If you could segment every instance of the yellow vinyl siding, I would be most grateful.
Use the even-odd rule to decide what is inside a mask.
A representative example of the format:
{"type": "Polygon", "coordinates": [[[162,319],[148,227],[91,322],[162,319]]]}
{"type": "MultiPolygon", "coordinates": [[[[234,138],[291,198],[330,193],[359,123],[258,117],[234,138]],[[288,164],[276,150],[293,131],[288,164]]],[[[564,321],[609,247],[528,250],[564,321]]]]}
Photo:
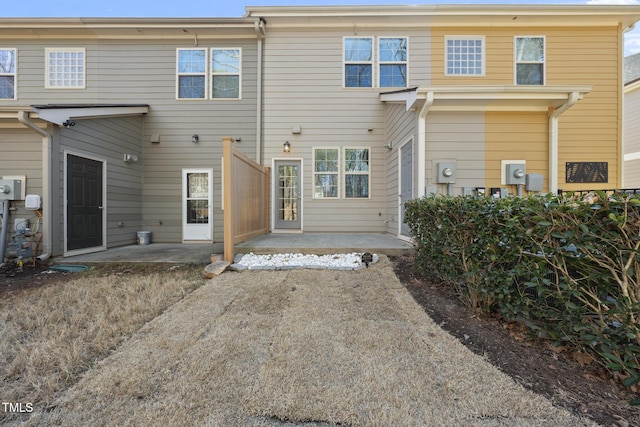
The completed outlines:
{"type": "MultiPolygon", "coordinates": [[[[486,172],[485,185],[487,189],[491,187],[504,187],[501,183],[501,160],[526,160],[526,173],[535,173],[544,175],[544,190],[548,189],[548,119],[546,113],[485,113],[485,145],[486,157],[485,164],[486,172]]],[[[510,194],[516,194],[516,187],[509,188],[510,194]]]]}
{"type": "MultiPolygon", "coordinates": [[[[545,85],[592,86],[592,91],[559,118],[559,188],[565,190],[590,188],[613,188],[621,185],[621,144],[620,49],[620,31],[618,27],[600,28],[575,27],[561,28],[491,28],[448,27],[432,29],[432,85],[514,85],[514,73],[513,44],[516,36],[545,36],[545,85]],[[485,36],[485,77],[451,77],[444,74],[445,49],[444,42],[445,37],[454,35],[485,36]],[[565,184],[565,163],[574,161],[607,161],[609,170],[609,182],[601,184],[565,184]]],[[[487,124],[487,187],[499,183],[501,158],[516,159],[523,156],[494,157],[506,155],[505,150],[494,146],[500,139],[499,135],[512,135],[514,124],[501,121],[504,114],[487,112],[486,116],[487,124]]],[[[545,165],[537,172],[545,174],[545,187],[548,183],[548,134],[540,135],[544,141],[544,157],[539,158],[545,165]]],[[[548,126],[547,114],[529,113],[535,116],[533,120],[546,130],[548,126]]],[[[533,171],[528,163],[528,173],[533,171]]]]}

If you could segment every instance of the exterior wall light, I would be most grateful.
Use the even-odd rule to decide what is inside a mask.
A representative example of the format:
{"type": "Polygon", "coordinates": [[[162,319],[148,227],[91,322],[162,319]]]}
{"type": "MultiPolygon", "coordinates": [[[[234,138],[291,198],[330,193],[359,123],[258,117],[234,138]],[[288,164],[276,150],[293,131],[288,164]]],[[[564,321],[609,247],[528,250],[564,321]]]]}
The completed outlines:
{"type": "Polygon", "coordinates": [[[289,142],[287,140],[283,145],[283,152],[288,153],[290,152],[291,148],[291,146],[289,142]]]}
{"type": "Polygon", "coordinates": [[[191,139],[192,143],[198,143],[199,141],[199,135],[197,134],[193,134],[191,139]]]}

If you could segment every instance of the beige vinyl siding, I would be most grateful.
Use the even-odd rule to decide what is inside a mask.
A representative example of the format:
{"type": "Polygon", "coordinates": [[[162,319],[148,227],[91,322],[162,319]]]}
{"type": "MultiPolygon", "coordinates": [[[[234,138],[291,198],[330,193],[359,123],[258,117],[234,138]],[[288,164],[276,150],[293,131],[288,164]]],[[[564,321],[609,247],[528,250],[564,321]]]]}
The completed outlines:
{"type": "MultiPolygon", "coordinates": [[[[625,118],[624,125],[624,154],[635,154],[640,155],[640,85],[634,89],[625,93],[625,97],[624,114],[625,118]]],[[[624,168],[624,181],[623,186],[626,188],[640,188],[640,159],[625,161],[624,168]]]]}
{"type": "MultiPolygon", "coordinates": [[[[501,184],[502,160],[526,160],[526,173],[542,174],[544,178],[543,190],[548,189],[548,119],[546,113],[486,113],[486,136],[486,178],[485,185],[487,190],[492,187],[507,187],[501,184]]],[[[517,194],[516,186],[507,186],[509,194],[517,194]]]]}
{"type": "Polygon", "coordinates": [[[484,186],[485,172],[485,126],[483,113],[433,113],[427,114],[426,133],[426,171],[427,183],[429,187],[435,186],[438,194],[447,194],[447,184],[437,184],[437,163],[441,162],[456,161],[456,181],[452,186],[452,195],[461,195],[463,186],[475,188],[484,186]]]}
{"type": "MultiPolygon", "coordinates": [[[[0,123],[0,131],[2,135],[0,142],[0,179],[4,176],[26,176],[26,194],[37,194],[42,196],[42,138],[31,130],[4,128],[0,123]]],[[[28,218],[32,228],[38,219],[34,212],[24,209],[24,201],[11,201],[10,204],[9,227],[7,231],[7,240],[13,233],[14,218],[28,218]]]]}
{"type": "MultiPolygon", "coordinates": [[[[392,234],[398,234],[399,222],[403,219],[399,217],[399,159],[398,159],[400,147],[409,141],[413,140],[413,163],[416,164],[416,157],[415,147],[417,121],[416,113],[412,111],[406,111],[406,107],[404,103],[401,104],[387,104],[386,109],[385,121],[387,132],[386,141],[392,143],[392,150],[387,150],[386,160],[387,204],[387,208],[386,212],[387,222],[386,232],[392,234]]],[[[416,176],[417,171],[414,166],[413,173],[413,191],[414,197],[417,193],[416,176]]]]}
{"type": "MultiPolygon", "coordinates": [[[[343,38],[354,35],[352,30],[319,29],[295,31],[271,27],[268,31],[268,39],[265,44],[264,76],[264,150],[265,164],[269,166],[274,158],[303,158],[303,208],[302,217],[304,231],[329,232],[385,232],[388,226],[388,192],[387,171],[388,153],[385,147],[385,105],[379,101],[379,93],[391,89],[363,88],[343,88],[343,38]],[[325,200],[312,198],[313,176],[312,147],[359,147],[371,149],[370,199],[351,199],[325,200]],[[291,153],[282,153],[282,145],[286,140],[291,143],[291,153]],[[292,134],[291,129],[293,125],[301,126],[302,134],[292,134]]],[[[425,84],[429,81],[428,62],[429,44],[426,30],[410,32],[403,29],[378,31],[370,28],[358,30],[357,37],[408,37],[409,53],[409,76],[412,83],[425,84]]]]}
{"type": "Polygon", "coordinates": [[[64,169],[65,153],[102,160],[106,169],[106,193],[103,197],[106,213],[107,239],[106,246],[111,247],[134,244],[136,240],[136,232],[142,230],[142,172],[144,160],[141,149],[141,138],[143,126],[143,117],[139,115],[127,117],[76,120],[76,126],[69,128],[61,128],[55,132],[55,140],[59,142],[55,158],[58,165],[55,175],[53,193],[53,200],[59,202],[53,208],[59,221],[55,226],[54,232],[61,239],[54,239],[54,254],[60,254],[63,248],[57,246],[64,241],[64,202],[66,198],[64,192],[65,169],[64,169]],[[124,163],[124,153],[135,154],[139,159],[139,163],[124,163]]]}
{"type": "MultiPolygon", "coordinates": [[[[143,131],[139,136],[144,181],[142,185],[142,219],[138,226],[152,232],[153,242],[182,242],[182,203],[181,172],[183,168],[213,168],[213,214],[213,240],[221,242],[223,237],[221,186],[222,137],[229,136],[242,139],[235,147],[254,159],[256,154],[257,116],[257,43],[256,39],[200,39],[198,46],[202,48],[227,47],[242,49],[242,100],[176,100],[176,48],[193,48],[193,40],[173,40],[168,38],[163,40],[41,40],[20,40],[13,44],[18,50],[19,66],[18,101],[2,102],[7,106],[74,103],[149,104],[149,113],[145,116],[143,131]],[[86,90],[44,89],[45,47],[86,47],[86,90]],[[160,134],[160,144],[149,142],[152,134],[160,134]],[[190,139],[193,134],[199,134],[200,142],[194,145],[190,139]]],[[[130,230],[113,230],[109,229],[114,233],[122,232],[114,241],[123,241],[130,230]]],[[[82,132],[77,124],[71,131],[82,132]]]]}

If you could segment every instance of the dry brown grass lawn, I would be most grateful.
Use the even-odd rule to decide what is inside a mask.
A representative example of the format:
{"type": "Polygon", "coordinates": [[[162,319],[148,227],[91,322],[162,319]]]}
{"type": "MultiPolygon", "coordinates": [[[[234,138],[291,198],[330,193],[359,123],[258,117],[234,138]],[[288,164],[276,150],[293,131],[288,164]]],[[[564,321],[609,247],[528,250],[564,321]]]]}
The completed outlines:
{"type": "MultiPolygon", "coordinates": [[[[156,317],[164,310],[205,282],[201,277],[199,268],[182,266],[166,272],[140,275],[126,270],[106,277],[97,276],[90,271],[71,281],[18,294],[0,302],[0,398],[5,402],[32,404],[37,411],[47,408],[58,394],[77,382],[81,375],[97,362],[105,357],[146,323],[156,317]]],[[[0,425],[20,416],[0,410],[0,425]]]]}
{"type": "Polygon", "coordinates": [[[315,420],[326,425],[367,426],[593,426],[552,405],[549,401],[526,390],[481,358],[473,354],[429,319],[394,275],[390,262],[384,258],[369,269],[346,272],[308,270],[226,273],[208,282],[145,326],[114,353],[93,367],[75,386],[58,396],[49,411],[39,406],[25,425],[104,426],[292,426],[315,420]]]}

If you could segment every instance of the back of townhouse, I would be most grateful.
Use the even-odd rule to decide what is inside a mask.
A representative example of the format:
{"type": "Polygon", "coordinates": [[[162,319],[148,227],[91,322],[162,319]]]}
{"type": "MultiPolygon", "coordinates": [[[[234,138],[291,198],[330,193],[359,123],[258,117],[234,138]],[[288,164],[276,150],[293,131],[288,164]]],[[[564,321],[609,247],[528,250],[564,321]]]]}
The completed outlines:
{"type": "Polygon", "coordinates": [[[265,162],[277,170],[280,165],[294,165],[302,175],[296,223],[278,222],[280,195],[274,195],[273,230],[385,232],[408,238],[408,231],[403,225],[403,201],[428,194],[526,194],[532,192],[620,187],[622,179],[622,71],[623,31],[640,18],[638,6],[613,7],[530,5],[434,5],[404,7],[248,7],[249,16],[262,16],[267,22],[264,71],[264,120],[265,162]],[[288,142],[291,150],[283,152],[283,143],[288,142]]]}
{"type": "Polygon", "coordinates": [[[138,231],[150,231],[154,242],[222,242],[222,137],[230,136],[239,141],[235,147],[254,158],[256,154],[258,95],[258,41],[263,35],[259,20],[242,18],[236,19],[3,19],[0,28],[0,152],[0,177],[24,177],[27,193],[42,197],[41,212],[25,209],[24,197],[12,201],[8,235],[12,236],[15,217],[28,219],[34,234],[42,235],[39,251],[55,256],[76,254],[136,243],[138,231]]]}

